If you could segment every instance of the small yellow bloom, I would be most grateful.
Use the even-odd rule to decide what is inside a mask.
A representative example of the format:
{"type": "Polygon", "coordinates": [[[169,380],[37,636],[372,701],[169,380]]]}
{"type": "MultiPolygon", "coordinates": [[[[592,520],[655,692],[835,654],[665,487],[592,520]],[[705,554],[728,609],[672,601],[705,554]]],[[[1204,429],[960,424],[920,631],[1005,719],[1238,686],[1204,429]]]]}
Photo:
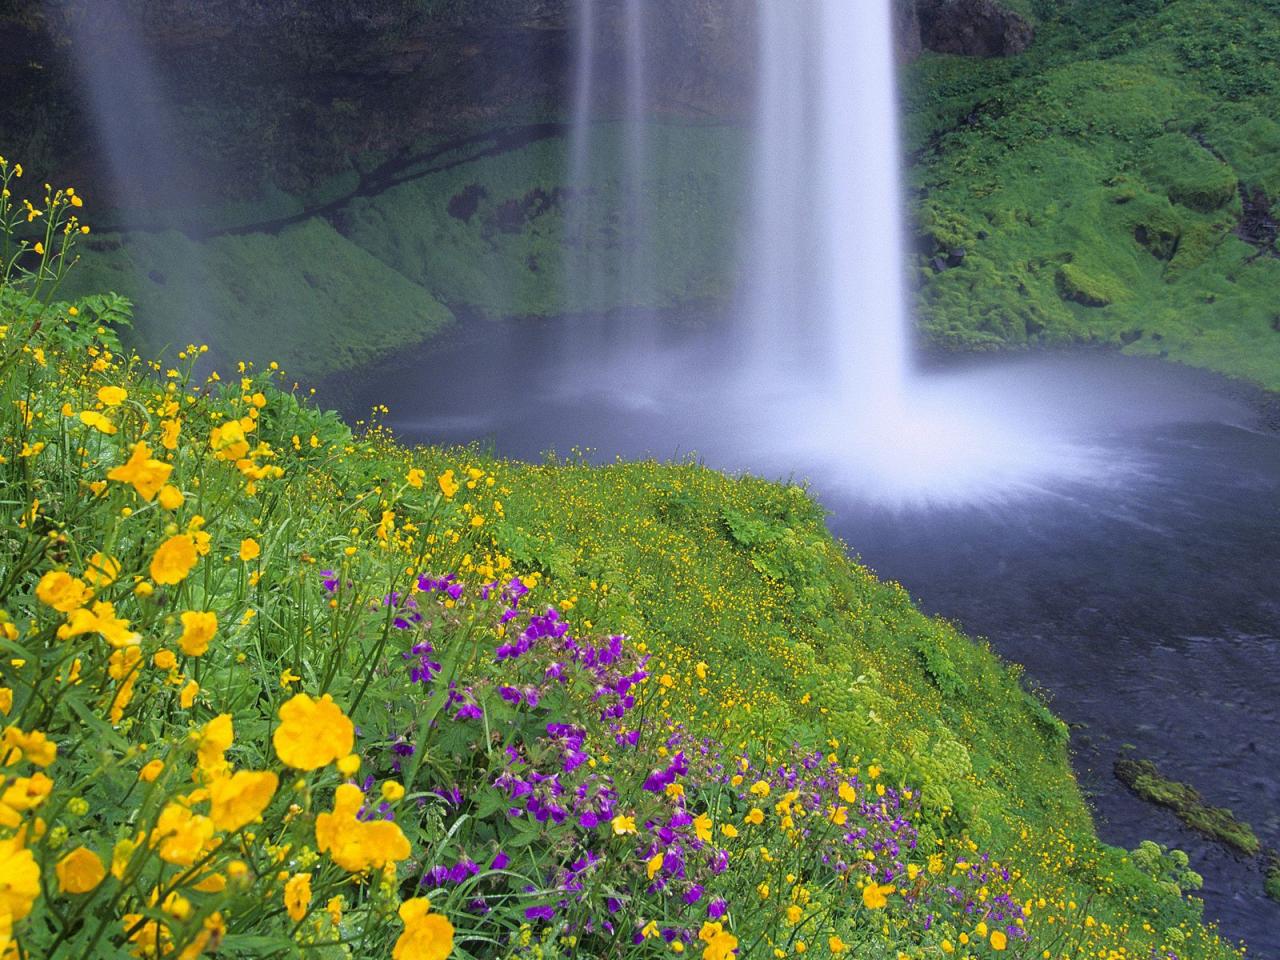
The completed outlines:
{"type": "Polygon", "coordinates": [[[417,468],[412,468],[407,472],[406,481],[408,485],[416,489],[420,489],[423,487],[425,478],[425,471],[417,468]]]}
{"type": "Polygon", "coordinates": [[[397,940],[392,949],[392,960],[445,960],[453,953],[454,928],[445,916],[430,912],[431,904],[427,898],[414,898],[403,903],[399,909],[399,917],[405,925],[404,931],[397,940]]]}
{"type": "Polygon", "coordinates": [[[311,880],[311,873],[300,873],[292,876],[285,885],[283,897],[287,912],[291,920],[298,923],[306,916],[312,899],[311,880]]]}
{"type": "Polygon", "coordinates": [[[611,824],[614,835],[617,836],[627,835],[636,833],[636,826],[634,817],[626,815],[620,814],[613,818],[611,824]]]}
{"type": "Polygon", "coordinates": [[[153,759],[143,766],[139,772],[138,779],[143,782],[150,783],[155,781],[164,769],[164,762],[159,759],[153,759]]]}
{"type": "Polygon", "coordinates": [[[179,488],[171,484],[166,484],[161,487],[157,498],[160,505],[163,509],[170,511],[175,511],[182,507],[185,501],[185,497],[179,488]]]}
{"type": "Polygon", "coordinates": [[[106,876],[106,870],[98,855],[84,846],[80,846],[68,853],[55,864],[55,872],[58,880],[60,892],[75,895],[87,893],[96,888],[106,876]]]}
{"type": "Polygon", "coordinates": [[[187,577],[197,563],[197,553],[194,538],[188,534],[173,535],[161,545],[154,555],[150,565],[150,577],[157,583],[167,585],[177,584],[187,577]]]}
{"type": "Polygon", "coordinates": [[[118,406],[126,400],[128,396],[127,390],[118,386],[112,386],[100,387],[97,393],[98,400],[105,406],[110,407],[118,406]]]}
{"type": "Polygon", "coordinates": [[[437,481],[442,494],[447,499],[452,499],[460,489],[460,485],[456,479],[453,469],[450,469],[445,471],[437,477],[437,481]]]}
{"type": "Polygon", "coordinates": [[[889,895],[895,892],[896,888],[891,885],[880,885],[870,880],[861,893],[865,907],[872,910],[883,909],[887,904],[889,895]]]}
{"type": "Polygon", "coordinates": [[[217,617],[215,612],[186,611],[181,614],[183,632],[178,641],[185,655],[192,657],[202,656],[207,650],[210,641],[217,631],[217,617]]]}
{"type": "Polygon", "coordinates": [[[288,766],[301,770],[314,770],[339,760],[351,754],[354,743],[354,726],[328,694],[316,701],[304,693],[299,693],[280,707],[278,712],[281,722],[273,734],[273,742],[278,758],[288,766]]]}
{"type": "Polygon", "coordinates": [[[242,561],[247,562],[251,561],[259,557],[261,553],[261,548],[257,541],[252,538],[244,538],[240,545],[239,556],[242,561]]]}

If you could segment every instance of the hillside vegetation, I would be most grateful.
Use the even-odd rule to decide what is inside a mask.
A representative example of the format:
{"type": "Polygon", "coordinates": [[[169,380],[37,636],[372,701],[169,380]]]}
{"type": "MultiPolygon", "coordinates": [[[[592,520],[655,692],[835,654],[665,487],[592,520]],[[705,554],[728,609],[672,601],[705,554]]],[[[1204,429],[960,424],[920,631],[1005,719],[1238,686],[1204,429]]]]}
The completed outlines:
{"type": "Polygon", "coordinates": [[[122,352],[115,337],[129,305],[105,293],[71,302],[56,297],[80,231],[78,195],[66,189],[23,197],[17,166],[1,159],[4,274],[0,274],[0,649],[0,715],[0,955],[19,957],[512,957],[696,955],[708,960],[764,956],[1226,958],[1237,954],[1200,922],[1184,860],[1150,846],[1133,855],[1100,845],[1066,761],[1066,728],[989,650],[914,609],[905,592],[850,561],[805,490],[682,464],[512,464],[473,450],[404,449],[375,426],[359,434],[287,391],[275,365],[206,371],[204,347],[187,346],[168,367],[122,352]]]}
{"type": "Polygon", "coordinates": [[[918,313],[926,340],[942,348],[965,350],[1076,342],[1111,344],[1132,353],[1161,355],[1280,388],[1280,245],[1276,236],[1280,212],[1280,92],[1280,4],[1272,0],[1130,0],[1054,3],[1032,1],[1039,33],[1029,52],[1006,60],[977,60],[927,55],[910,70],[906,98],[919,224],[918,313]]]}

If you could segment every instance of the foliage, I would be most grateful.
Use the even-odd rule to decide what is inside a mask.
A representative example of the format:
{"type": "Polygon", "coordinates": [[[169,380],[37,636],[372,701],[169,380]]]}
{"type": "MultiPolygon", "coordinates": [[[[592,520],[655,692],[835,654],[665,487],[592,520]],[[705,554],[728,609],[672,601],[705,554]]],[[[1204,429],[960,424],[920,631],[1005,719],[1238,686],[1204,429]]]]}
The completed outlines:
{"type": "Polygon", "coordinates": [[[1134,0],[1036,4],[1037,42],[1021,56],[991,61],[926,55],[908,71],[905,95],[912,184],[919,198],[916,245],[917,310],[924,339],[951,349],[990,349],[1081,342],[1110,344],[1129,353],[1154,354],[1248,378],[1273,388],[1280,385],[1280,342],[1272,293],[1280,281],[1280,253],[1273,229],[1248,230],[1241,195],[1261,191],[1263,216],[1274,222],[1280,189],[1274,151],[1280,140],[1280,92],[1273,63],[1280,48],[1280,24],[1274,3],[1134,0]],[[934,267],[934,258],[960,247],[966,254],[958,267],[934,267]]]}
{"type": "Polygon", "coordinates": [[[1214,959],[1236,955],[1199,921],[1198,904],[1173,897],[1096,838],[1067,764],[1061,727],[989,651],[914,610],[905,592],[849,562],[803,489],[714,473],[692,464],[515,465],[468,450],[403,449],[375,426],[359,436],[285,389],[281,371],[244,365],[224,381],[200,346],[182,349],[169,369],[122,353],[102,319],[126,309],[117,297],[67,303],[34,296],[35,273],[13,286],[0,327],[0,504],[0,715],[0,955],[8,957],[528,957],[637,955],[910,957],[1135,954],[1214,959]]]}

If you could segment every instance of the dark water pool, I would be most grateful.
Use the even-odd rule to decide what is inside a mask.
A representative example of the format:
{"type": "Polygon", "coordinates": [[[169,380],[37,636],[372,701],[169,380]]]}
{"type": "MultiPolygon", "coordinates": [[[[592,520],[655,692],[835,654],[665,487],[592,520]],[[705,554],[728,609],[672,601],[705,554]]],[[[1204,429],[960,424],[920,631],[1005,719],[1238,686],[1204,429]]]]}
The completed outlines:
{"type": "Polygon", "coordinates": [[[874,571],[903,583],[925,610],[954,620],[971,634],[983,636],[1050,693],[1055,710],[1072,725],[1076,770],[1093,802],[1102,838],[1129,848],[1147,838],[1186,850],[1205,879],[1206,912],[1230,937],[1247,939],[1253,956],[1280,956],[1280,906],[1264,897],[1262,863],[1241,858],[1182,827],[1172,815],[1138,801],[1112,776],[1112,764],[1122,754],[1146,757],[1252,825],[1265,845],[1280,848],[1280,435],[1265,426],[1254,405],[1225,396],[1222,382],[1173,366],[1112,356],[1056,357],[987,367],[964,374],[965,397],[981,396],[1036,435],[1061,430],[1070,452],[1038,447],[1006,469],[939,486],[942,495],[897,500],[848,480],[862,467],[794,441],[812,401],[787,411],[743,378],[724,377],[724,340],[688,335],[639,359],[575,356],[577,340],[558,323],[471,324],[442,341],[327,387],[322,397],[356,419],[378,402],[391,406],[390,424],[405,440],[438,443],[485,441],[503,455],[537,460],[546,451],[589,450],[594,458],[700,455],[713,467],[808,478],[831,513],[830,527],[874,571]]]}

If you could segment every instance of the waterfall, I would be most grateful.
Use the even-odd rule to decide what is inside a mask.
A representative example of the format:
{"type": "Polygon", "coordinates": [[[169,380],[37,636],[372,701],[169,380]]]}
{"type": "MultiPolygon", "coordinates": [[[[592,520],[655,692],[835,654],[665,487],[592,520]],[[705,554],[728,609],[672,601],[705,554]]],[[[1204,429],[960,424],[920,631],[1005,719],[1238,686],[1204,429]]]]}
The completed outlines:
{"type": "MultiPolygon", "coordinates": [[[[132,5],[126,0],[95,0],[91,5],[64,2],[67,23],[73,40],[68,56],[80,82],[85,108],[111,184],[111,206],[118,229],[126,230],[146,222],[179,230],[198,209],[211,205],[220,166],[201,145],[184,136],[167,81],[150,53],[132,5]]],[[[210,313],[208,292],[215,281],[203,260],[189,255],[164,281],[183,305],[183,335],[188,342],[205,342],[221,325],[221,319],[210,313]]],[[[143,288],[150,282],[139,265],[138,285],[143,288]]]]}
{"type": "Polygon", "coordinates": [[[759,73],[755,126],[754,218],[747,240],[749,275],[745,305],[747,368],[754,379],[767,369],[786,382],[801,377],[812,387],[820,386],[854,423],[894,414],[901,407],[908,369],[896,74],[890,1],[858,4],[856,12],[846,0],[757,0],[759,29],[759,73]]]}
{"type": "Polygon", "coordinates": [[[597,317],[571,326],[575,350],[618,355],[626,351],[643,349],[650,340],[649,324],[638,320],[627,309],[645,305],[653,287],[652,246],[646,182],[651,176],[649,69],[648,65],[649,0],[574,0],[573,89],[570,123],[568,173],[571,194],[566,217],[567,262],[565,301],[570,313],[619,312],[612,322],[597,317]]]}

